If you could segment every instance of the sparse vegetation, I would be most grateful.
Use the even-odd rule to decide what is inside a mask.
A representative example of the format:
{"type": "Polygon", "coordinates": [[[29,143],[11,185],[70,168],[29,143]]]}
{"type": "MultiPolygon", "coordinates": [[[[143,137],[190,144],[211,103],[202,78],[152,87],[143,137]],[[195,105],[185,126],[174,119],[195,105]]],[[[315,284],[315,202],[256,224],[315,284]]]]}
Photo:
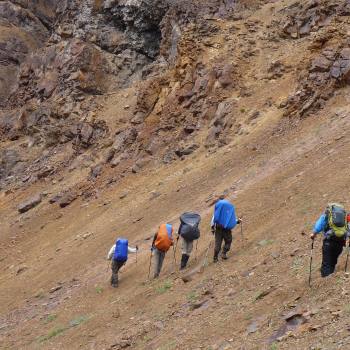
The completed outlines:
{"type": "Polygon", "coordinates": [[[44,322],[45,324],[49,323],[53,321],[57,318],[57,314],[51,314],[47,316],[44,322]]]}
{"type": "Polygon", "coordinates": [[[278,350],[278,346],[277,343],[272,343],[270,347],[270,350],[278,350]]]}
{"type": "Polygon", "coordinates": [[[95,289],[97,294],[101,294],[103,292],[103,288],[99,286],[96,286],[95,289]]]}
{"type": "Polygon", "coordinates": [[[70,327],[75,327],[88,320],[88,317],[86,316],[79,316],[78,318],[74,319],[69,323],[70,327]]]}
{"type": "Polygon", "coordinates": [[[68,329],[68,327],[66,327],[58,326],[49,331],[49,333],[45,336],[40,337],[39,340],[40,343],[48,340],[52,338],[57,336],[62,333],[68,329]]]}
{"type": "Polygon", "coordinates": [[[259,240],[258,245],[262,247],[265,246],[269,245],[275,242],[271,239],[264,239],[260,241],[259,240]]]}
{"type": "Polygon", "coordinates": [[[172,282],[170,280],[166,280],[162,285],[157,287],[156,290],[156,291],[158,294],[162,294],[166,292],[170,289],[171,289],[172,285],[172,282]]]}
{"type": "MultiPolygon", "coordinates": [[[[38,341],[41,343],[50,339],[57,336],[70,328],[78,326],[83,323],[89,319],[89,317],[83,315],[76,318],[69,322],[69,325],[65,327],[61,326],[56,326],[55,328],[51,329],[47,335],[39,337],[38,341]]],[[[47,321],[46,323],[54,321],[57,317],[57,315],[56,314],[52,314],[47,317],[47,321]]]]}
{"type": "Polygon", "coordinates": [[[187,296],[188,301],[193,302],[197,300],[198,298],[198,296],[195,291],[191,291],[187,296]]]}

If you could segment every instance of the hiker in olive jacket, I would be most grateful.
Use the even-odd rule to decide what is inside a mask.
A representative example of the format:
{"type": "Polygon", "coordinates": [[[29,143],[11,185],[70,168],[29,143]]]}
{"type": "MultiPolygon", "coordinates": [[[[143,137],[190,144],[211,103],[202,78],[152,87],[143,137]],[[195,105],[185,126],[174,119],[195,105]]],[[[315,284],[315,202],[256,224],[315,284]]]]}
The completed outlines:
{"type": "Polygon", "coordinates": [[[324,240],[323,241],[322,253],[321,276],[326,277],[333,273],[338,262],[338,258],[342,252],[345,245],[347,237],[349,237],[349,228],[348,217],[342,205],[338,204],[330,204],[325,211],[319,218],[315,224],[310,238],[314,240],[318,234],[323,233],[324,240]]]}

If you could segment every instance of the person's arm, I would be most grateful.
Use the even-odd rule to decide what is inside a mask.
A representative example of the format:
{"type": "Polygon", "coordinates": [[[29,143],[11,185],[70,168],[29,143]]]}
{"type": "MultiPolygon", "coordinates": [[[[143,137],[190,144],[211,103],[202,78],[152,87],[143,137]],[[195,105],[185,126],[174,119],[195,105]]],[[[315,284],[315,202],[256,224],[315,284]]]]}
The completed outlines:
{"type": "Polygon", "coordinates": [[[112,256],[113,256],[115,251],[115,246],[116,248],[115,243],[111,248],[107,256],[107,260],[111,260],[112,256]]]}
{"type": "Polygon", "coordinates": [[[151,248],[152,251],[154,249],[154,245],[157,238],[157,233],[155,233],[152,243],[151,248]]]}
{"type": "Polygon", "coordinates": [[[138,250],[138,246],[135,247],[135,248],[128,246],[128,253],[136,253],[138,250]]]}
{"type": "Polygon", "coordinates": [[[326,221],[326,215],[324,214],[322,214],[316,222],[313,228],[313,232],[310,237],[313,239],[319,234],[325,230],[327,222],[326,221]]]}

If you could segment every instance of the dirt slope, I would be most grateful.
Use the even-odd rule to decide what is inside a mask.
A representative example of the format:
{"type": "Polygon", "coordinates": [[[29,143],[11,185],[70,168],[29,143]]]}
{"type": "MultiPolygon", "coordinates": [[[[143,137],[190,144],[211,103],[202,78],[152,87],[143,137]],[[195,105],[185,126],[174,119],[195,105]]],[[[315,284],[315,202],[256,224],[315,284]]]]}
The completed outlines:
{"type": "Polygon", "coordinates": [[[8,155],[8,149],[26,150],[30,165],[50,163],[55,170],[34,180],[17,182],[29,169],[19,169],[11,175],[7,166],[0,196],[1,229],[0,244],[0,347],[6,349],[327,349],[350,349],[350,307],[348,301],[349,277],[344,272],[345,254],[341,257],[337,273],[326,279],[319,278],[321,241],[317,241],[314,254],[313,288],[307,286],[310,241],[308,235],[315,220],[329,201],[339,201],[349,206],[347,184],[350,171],[347,165],[350,153],[349,127],[348,32],[348,1],[285,1],[233,1],[205,3],[179,1],[163,18],[161,53],[167,52],[173,41],[166,34],[177,32],[173,18],[182,34],[175,46],[174,63],[160,69],[162,63],[145,78],[95,95],[83,108],[92,109],[94,114],[87,122],[94,130],[97,141],[85,148],[69,142],[55,144],[47,148],[20,146],[27,134],[14,139],[2,137],[0,148],[8,155]],[[161,222],[171,221],[177,229],[179,215],[186,210],[198,210],[203,218],[197,256],[191,256],[189,271],[201,265],[212,236],[209,229],[213,201],[223,193],[236,204],[238,213],[244,218],[244,240],[236,228],[230,260],[213,264],[211,250],[207,267],[185,284],[174,266],[172,252],[168,252],[160,280],[147,281],[151,237],[161,222]],[[118,235],[126,236],[132,244],[139,244],[140,250],[137,260],[131,256],[121,275],[120,286],[116,291],[109,286],[110,271],[105,256],[118,235]],[[18,213],[18,205],[38,193],[42,195],[40,204],[22,214],[18,213]],[[66,207],[48,201],[67,190],[73,199],[66,207]],[[104,162],[105,152],[114,149],[112,163],[104,162]],[[113,139],[113,147],[106,141],[113,139]]]}

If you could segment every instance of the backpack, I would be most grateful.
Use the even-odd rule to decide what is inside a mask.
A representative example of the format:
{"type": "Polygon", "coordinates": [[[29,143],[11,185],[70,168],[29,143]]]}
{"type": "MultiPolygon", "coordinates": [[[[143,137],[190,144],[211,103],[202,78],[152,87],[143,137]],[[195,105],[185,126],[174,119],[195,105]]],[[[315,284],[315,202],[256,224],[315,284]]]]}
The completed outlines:
{"type": "Polygon", "coordinates": [[[347,221],[347,214],[344,208],[345,207],[340,204],[334,203],[332,203],[327,206],[326,212],[327,224],[329,228],[337,238],[344,239],[346,234],[348,230],[347,221]]]}
{"type": "Polygon", "coordinates": [[[167,252],[170,248],[173,242],[172,233],[173,233],[173,229],[172,225],[168,224],[161,224],[159,228],[156,239],[154,244],[157,249],[163,252],[167,252]]]}
{"type": "Polygon", "coordinates": [[[214,215],[214,224],[218,225],[224,229],[230,230],[234,228],[236,226],[237,222],[234,205],[229,202],[230,201],[224,200],[220,200],[215,204],[214,215]]]}
{"type": "Polygon", "coordinates": [[[113,260],[120,262],[126,262],[128,258],[128,240],[126,239],[120,238],[118,239],[117,239],[114,253],[113,260]]]}
{"type": "Polygon", "coordinates": [[[180,217],[180,222],[181,222],[178,233],[186,240],[188,241],[192,241],[196,240],[200,237],[200,233],[199,226],[201,220],[201,216],[200,215],[196,213],[186,212],[187,213],[183,213],[180,217]]]}

